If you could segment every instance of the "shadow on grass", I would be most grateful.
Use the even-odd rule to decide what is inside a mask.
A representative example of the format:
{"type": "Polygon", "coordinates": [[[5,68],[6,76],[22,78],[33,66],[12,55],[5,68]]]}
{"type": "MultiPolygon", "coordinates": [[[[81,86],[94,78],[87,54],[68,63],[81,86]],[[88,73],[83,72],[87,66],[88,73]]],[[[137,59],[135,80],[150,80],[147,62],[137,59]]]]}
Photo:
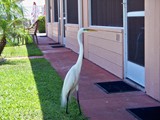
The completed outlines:
{"type": "Polygon", "coordinates": [[[31,44],[27,44],[26,47],[28,52],[28,56],[42,56],[43,54],[39,48],[34,44],[33,43],[31,44]],[[36,48],[36,49],[35,50],[35,48],[36,48]]]}
{"type": "Polygon", "coordinates": [[[79,113],[78,107],[76,102],[73,99],[69,107],[70,113],[68,116],[65,112],[65,109],[62,109],[60,106],[60,97],[62,85],[63,83],[61,78],[58,74],[51,66],[49,62],[43,58],[38,58],[36,59],[30,59],[30,63],[32,68],[32,73],[33,71],[35,81],[36,83],[39,99],[41,107],[41,110],[43,114],[43,119],[46,120],[85,120],[87,119],[83,116],[80,116],[79,113]]]}
{"type": "MultiPolygon", "coordinates": [[[[12,60],[13,61],[9,60],[5,60],[4,62],[0,62],[0,65],[17,65],[18,63],[17,62],[12,60]]],[[[22,62],[23,62],[23,61],[22,60],[22,62]]]]}
{"type": "Polygon", "coordinates": [[[60,89],[62,84],[62,80],[61,79],[56,73],[50,65],[45,59],[31,59],[30,61],[32,68],[32,72],[33,70],[34,77],[37,87],[39,98],[41,106],[41,107],[43,114],[43,118],[46,119],[52,119],[57,115],[54,113],[58,112],[55,110],[60,110],[60,102],[59,104],[60,98],[60,89]]]}

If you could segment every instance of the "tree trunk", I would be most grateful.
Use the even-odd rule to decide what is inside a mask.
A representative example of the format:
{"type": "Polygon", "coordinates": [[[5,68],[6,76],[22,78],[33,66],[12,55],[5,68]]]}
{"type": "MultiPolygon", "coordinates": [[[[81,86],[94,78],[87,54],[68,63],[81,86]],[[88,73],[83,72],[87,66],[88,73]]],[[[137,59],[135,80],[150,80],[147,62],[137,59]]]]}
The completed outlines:
{"type": "Polygon", "coordinates": [[[1,54],[6,44],[6,38],[4,36],[0,41],[0,57],[1,55],[1,54]]]}

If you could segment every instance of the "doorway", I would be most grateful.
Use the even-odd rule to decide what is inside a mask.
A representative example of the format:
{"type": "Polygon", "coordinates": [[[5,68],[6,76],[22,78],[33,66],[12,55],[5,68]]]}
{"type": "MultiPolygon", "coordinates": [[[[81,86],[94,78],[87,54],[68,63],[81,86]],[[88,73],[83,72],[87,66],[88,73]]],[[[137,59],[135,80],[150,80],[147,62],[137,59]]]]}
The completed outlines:
{"type": "Polygon", "coordinates": [[[58,23],[58,27],[57,25],[58,31],[58,43],[64,46],[65,44],[65,31],[66,17],[66,3],[65,5],[66,0],[54,0],[54,14],[55,18],[54,16],[55,20],[54,21],[58,23]]]}
{"type": "Polygon", "coordinates": [[[126,73],[125,77],[130,80],[144,87],[145,83],[145,55],[144,57],[145,53],[145,41],[144,34],[145,32],[144,19],[145,14],[144,9],[144,0],[124,0],[125,5],[124,10],[126,15],[124,20],[125,26],[125,60],[125,73],[126,73]]]}

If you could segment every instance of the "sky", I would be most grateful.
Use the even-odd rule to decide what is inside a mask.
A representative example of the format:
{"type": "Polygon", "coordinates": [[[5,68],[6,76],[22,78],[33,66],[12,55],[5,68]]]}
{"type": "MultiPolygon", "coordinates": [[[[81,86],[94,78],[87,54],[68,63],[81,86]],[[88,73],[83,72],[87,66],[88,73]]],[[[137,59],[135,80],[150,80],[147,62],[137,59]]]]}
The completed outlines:
{"type": "Polygon", "coordinates": [[[35,2],[36,2],[37,5],[40,6],[38,5],[43,6],[44,6],[45,2],[45,0],[25,0],[21,3],[25,6],[32,6],[34,1],[35,2]]]}
{"type": "Polygon", "coordinates": [[[40,14],[44,13],[43,10],[44,12],[44,8],[45,0],[24,0],[22,3],[22,4],[25,9],[25,17],[30,19],[31,18],[31,14],[32,10],[33,2],[36,2],[37,6],[39,6],[39,10],[40,14]],[[41,7],[40,8],[40,6],[41,6],[41,7]]]}

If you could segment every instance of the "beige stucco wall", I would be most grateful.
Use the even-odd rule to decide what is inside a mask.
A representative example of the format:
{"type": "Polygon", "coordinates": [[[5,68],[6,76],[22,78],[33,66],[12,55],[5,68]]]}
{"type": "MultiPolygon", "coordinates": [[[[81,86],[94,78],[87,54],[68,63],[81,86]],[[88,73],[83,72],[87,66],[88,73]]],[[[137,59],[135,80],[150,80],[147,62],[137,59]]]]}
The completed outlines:
{"type": "Polygon", "coordinates": [[[105,69],[112,73],[121,78],[123,78],[123,33],[122,29],[114,28],[108,28],[98,27],[100,28],[94,27],[89,27],[92,28],[98,31],[96,32],[94,32],[85,34],[84,38],[85,50],[85,58],[86,58],[100,66],[105,69]]]}
{"type": "Polygon", "coordinates": [[[47,23],[47,35],[49,38],[53,38],[53,32],[52,34],[53,27],[53,23],[47,23]]]}
{"type": "Polygon", "coordinates": [[[146,93],[152,97],[160,101],[160,0],[145,0],[145,74],[146,80],[145,85],[146,93]]]}
{"type": "Polygon", "coordinates": [[[65,28],[66,32],[66,47],[71,49],[75,52],[78,53],[79,49],[77,38],[77,33],[79,28],[78,24],[66,24],[65,26],[66,30],[65,28]]]}
{"type": "Polygon", "coordinates": [[[56,42],[58,42],[58,22],[53,22],[52,29],[52,39],[56,42]]]}

